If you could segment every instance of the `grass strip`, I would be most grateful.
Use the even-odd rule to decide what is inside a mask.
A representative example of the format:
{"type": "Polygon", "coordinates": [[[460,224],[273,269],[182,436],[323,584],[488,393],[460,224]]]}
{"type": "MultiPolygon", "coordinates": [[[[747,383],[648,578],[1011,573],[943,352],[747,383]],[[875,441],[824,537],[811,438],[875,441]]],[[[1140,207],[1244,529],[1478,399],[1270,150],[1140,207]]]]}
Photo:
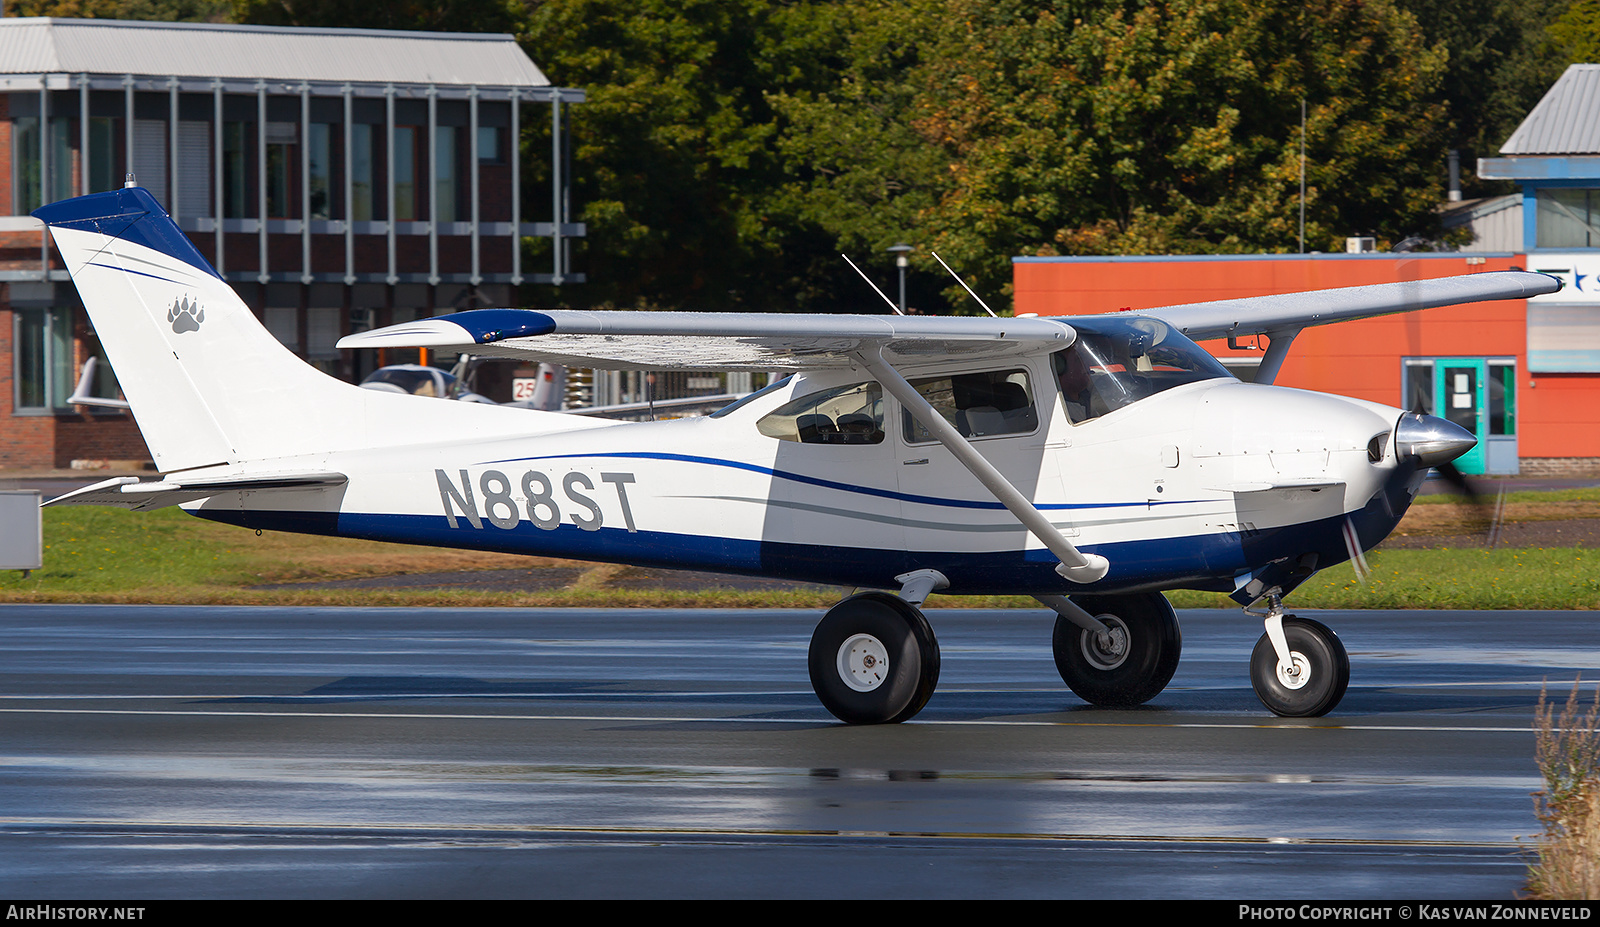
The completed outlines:
{"type": "MultiPolygon", "coordinates": [[[[299,606],[570,607],[827,607],[839,599],[837,590],[631,589],[609,584],[617,568],[547,559],[267,532],[260,534],[201,520],[174,509],[141,514],[96,506],[45,509],[45,567],[25,578],[17,571],[0,572],[0,602],[215,604],[299,606]],[[359,589],[252,589],[259,584],[322,581],[403,574],[492,569],[536,569],[555,566],[580,567],[586,572],[569,587],[542,592],[411,588],[359,589]]],[[[1368,555],[1373,575],[1363,585],[1350,568],[1340,565],[1318,574],[1290,596],[1289,605],[1299,608],[1600,609],[1600,552],[1578,548],[1382,550],[1368,555]]],[[[1027,596],[935,596],[929,607],[1039,607],[1027,596]]],[[[1176,607],[1237,607],[1222,594],[1180,591],[1168,594],[1176,607]]]]}

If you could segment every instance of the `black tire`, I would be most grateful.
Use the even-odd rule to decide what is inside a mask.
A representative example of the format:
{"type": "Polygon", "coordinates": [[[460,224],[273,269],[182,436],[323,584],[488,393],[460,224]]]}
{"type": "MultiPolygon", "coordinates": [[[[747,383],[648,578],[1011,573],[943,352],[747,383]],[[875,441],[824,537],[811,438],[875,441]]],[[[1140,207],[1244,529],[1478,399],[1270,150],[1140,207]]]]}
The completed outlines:
{"type": "Polygon", "coordinates": [[[936,686],[940,667],[939,649],[931,628],[920,611],[900,598],[880,591],[854,595],[831,608],[818,625],[811,640],[808,662],[813,689],[829,713],[849,724],[900,723],[913,717],[926,705],[936,686]]]}
{"type": "Polygon", "coordinates": [[[1071,596],[1072,601],[1113,629],[1109,643],[1098,634],[1085,631],[1062,616],[1057,618],[1053,638],[1053,649],[1058,673],[1075,694],[1097,707],[1128,708],[1139,706],[1160,693],[1172,678],[1181,656],[1181,633],[1174,609],[1161,593],[1071,596]]]}
{"type": "Polygon", "coordinates": [[[1342,699],[1348,686],[1350,667],[1347,652],[1336,633],[1317,621],[1295,616],[1284,616],[1283,629],[1291,653],[1304,676],[1293,683],[1278,673],[1278,658],[1269,638],[1265,633],[1255,646],[1251,660],[1251,681],[1256,693],[1264,705],[1275,714],[1284,717],[1320,717],[1335,708],[1342,699]]]}

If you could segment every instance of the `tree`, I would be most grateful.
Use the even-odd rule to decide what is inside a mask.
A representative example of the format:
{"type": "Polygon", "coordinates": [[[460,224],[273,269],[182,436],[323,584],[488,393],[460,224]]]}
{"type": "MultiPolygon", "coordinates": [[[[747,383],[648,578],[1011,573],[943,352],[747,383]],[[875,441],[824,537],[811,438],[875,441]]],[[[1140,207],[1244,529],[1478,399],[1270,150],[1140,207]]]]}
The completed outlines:
{"type": "MultiPolygon", "coordinates": [[[[772,192],[780,186],[785,165],[774,145],[780,130],[769,94],[827,85],[834,77],[836,48],[844,40],[833,3],[777,4],[753,0],[552,0],[536,5],[523,44],[557,84],[585,89],[589,99],[568,111],[575,144],[575,202],[588,230],[584,268],[591,282],[585,296],[619,305],[658,305],[685,308],[793,308],[810,305],[817,291],[807,285],[805,270],[818,251],[832,247],[775,210],[772,192]]],[[[529,139],[534,150],[549,143],[537,126],[529,139]]]]}
{"type": "MultiPolygon", "coordinates": [[[[1396,240],[1429,225],[1443,184],[1431,156],[1439,147],[1445,107],[1431,100],[1446,56],[1422,42],[1414,19],[1386,0],[1335,0],[1261,5],[1238,0],[1093,0],[1071,4],[1009,0],[913,0],[900,21],[931,23],[932,36],[907,28],[920,44],[915,53],[899,52],[903,73],[882,66],[883,83],[866,79],[892,42],[872,38],[853,44],[852,72],[825,93],[783,100],[794,133],[826,128],[838,137],[784,138],[789,153],[835,152],[831,164],[814,164],[798,197],[836,205],[813,213],[836,236],[860,235],[866,213],[841,190],[880,188],[890,202],[871,207],[877,215],[910,216],[917,242],[953,258],[996,294],[1009,286],[1011,255],[1292,251],[1298,247],[1300,100],[1307,101],[1307,249],[1328,249],[1348,234],[1396,240]],[[871,145],[850,144],[875,121],[884,128],[871,145]],[[878,178],[916,178],[889,186],[878,178]]],[[[858,6],[865,18],[892,17],[894,8],[871,0],[858,6]]]]}
{"type": "Polygon", "coordinates": [[[1600,63],[1600,0],[1572,0],[1571,4],[1548,28],[1548,35],[1566,63],[1600,63]]]}
{"type": "Polygon", "coordinates": [[[233,15],[236,22],[262,25],[430,31],[517,33],[525,20],[524,5],[516,0],[388,0],[379,3],[368,0],[233,0],[233,15]]]}
{"type": "Polygon", "coordinates": [[[1570,0],[1399,0],[1402,6],[1416,16],[1428,44],[1442,45],[1449,55],[1442,78],[1431,98],[1448,106],[1451,121],[1444,146],[1457,149],[1461,154],[1463,192],[1468,198],[1506,193],[1516,188],[1509,182],[1479,182],[1474,171],[1478,157],[1492,157],[1562,72],[1567,60],[1552,43],[1553,23],[1564,14],[1570,0]]]}
{"type": "Polygon", "coordinates": [[[181,22],[228,22],[233,8],[230,0],[13,0],[5,6],[6,16],[131,20],[181,22]]]}

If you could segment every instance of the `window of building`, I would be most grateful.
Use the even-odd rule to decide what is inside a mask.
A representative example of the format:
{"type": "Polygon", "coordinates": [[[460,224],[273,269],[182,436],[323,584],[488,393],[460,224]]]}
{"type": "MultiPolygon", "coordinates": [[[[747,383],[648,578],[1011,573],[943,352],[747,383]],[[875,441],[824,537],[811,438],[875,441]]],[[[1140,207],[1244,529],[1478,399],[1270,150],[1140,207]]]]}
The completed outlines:
{"type": "Polygon", "coordinates": [[[176,191],[176,213],[181,217],[211,216],[213,191],[211,163],[212,128],[210,123],[197,120],[180,120],[178,129],[178,183],[176,191]]]}
{"type": "Polygon", "coordinates": [[[435,214],[434,219],[441,222],[454,222],[457,217],[456,204],[457,180],[456,157],[456,129],[449,126],[437,126],[435,130],[434,149],[435,214]]]}
{"type": "Polygon", "coordinates": [[[341,358],[335,344],[341,335],[340,324],[343,313],[339,308],[321,307],[312,307],[307,310],[307,331],[308,343],[305,357],[311,365],[328,374],[338,376],[341,358]]]}
{"type": "Polygon", "coordinates": [[[247,195],[248,163],[247,123],[239,121],[229,121],[224,123],[223,142],[224,202],[224,215],[228,218],[246,218],[252,211],[247,195]]]}
{"type": "Polygon", "coordinates": [[[396,126],[394,132],[394,149],[393,153],[394,175],[391,179],[396,213],[393,218],[397,221],[415,221],[417,216],[416,150],[417,130],[411,126],[396,126]]]}
{"type": "Polygon", "coordinates": [[[48,309],[14,309],[14,410],[20,414],[44,414],[68,408],[65,402],[74,387],[71,315],[70,309],[48,309]]]}
{"type": "Polygon", "coordinates": [[[1405,359],[1404,364],[1404,376],[1402,404],[1405,409],[1429,415],[1433,414],[1434,374],[1433,360],[1405,359]]]}
{"type": "Polygon", "coordinates": [[[1536,239],[1538,248],[1600,247],[1600,190],[1586,189],[1542,189],[1537,192],[1537,218],[1536,239]]]}
{"type": "Polygon", "coordinates": [[[351,202],[349,206],[349,218],[356,221],[372,221],[373,215],[374,164],[373,159],[373,125],[364,123],[356,123],[351,126],[351,202]]]}
{"type": "Polygon", "coordinates": [[[26,215],[48,202],[70,198],[74,193],[72,127],[73,121],[64,117],[50,118],[49,173],[47,191],[41,191],[41,172],[39,122],[38,117],[18,117],[13,124],[13,201],[16,205],[15,214],[26,215]]]}
{"type": "Polygon", "coordinates": [[[90,193],[105,192],[120,187],[122,180],[118,166],[115,121],[109,117],[91,117],[90,122],[90,146],[89,165],[90,193]]]}
{"type": "Polygon", "coordinates": [[[291,122],[268,122],[267,127],[266,187],[267,199],[267,214],[269,218],[288,218],[297,214],[294,197],[295,190],[293,181],[297,162],[298,124],[291,122]]]}
{"type": "Polygon", "coordinates": [[[1489,434],[1495,436],[1515,434],[1516,406],[1516,369],[1513,361],[1492,361],[1487,362],[1487,374],[1489,417],[1489,434]]]}
{"type": "Polygon", "coordinates": [[[134,126],[134,147],[132,166],[137,184],[147,189],[157,202],[170,211],[171,207],[168,186],[168,125],[164,120],[136,119],[134,126]]]}
{"type": "Polygon", "coordinates": [[[478,150],[477,155],[479,163],[488,164],[498,164],[503,163],[500,147],[501,129],[496,126],[479,126],[477,130],[478,150]]]}
{"type": "Polygon", "coordinates": [[[331,195],[332,183],[332,126],[327,123],[311,123],[309,128],[308,149],[309,174],[307,181],[309,186],[310,218],[326,220],[332,217],[331,195]]]}

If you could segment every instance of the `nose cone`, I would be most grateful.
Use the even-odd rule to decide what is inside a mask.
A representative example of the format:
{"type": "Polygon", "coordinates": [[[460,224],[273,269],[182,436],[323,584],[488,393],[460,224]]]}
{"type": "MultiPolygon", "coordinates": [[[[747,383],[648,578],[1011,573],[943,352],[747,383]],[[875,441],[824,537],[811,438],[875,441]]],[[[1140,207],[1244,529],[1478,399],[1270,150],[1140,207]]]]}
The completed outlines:
{"type": "Polygon", "coordinates": [[[1446,419],[1417,413],[1407,413],[1400,417],[1395,430],[1395,442],[1397,455],[1402,458],[1412,457],[1423,467],[1438,466],[1451,461],[1472,449],[1477,443],[1476,436],[1446,419]]]}

